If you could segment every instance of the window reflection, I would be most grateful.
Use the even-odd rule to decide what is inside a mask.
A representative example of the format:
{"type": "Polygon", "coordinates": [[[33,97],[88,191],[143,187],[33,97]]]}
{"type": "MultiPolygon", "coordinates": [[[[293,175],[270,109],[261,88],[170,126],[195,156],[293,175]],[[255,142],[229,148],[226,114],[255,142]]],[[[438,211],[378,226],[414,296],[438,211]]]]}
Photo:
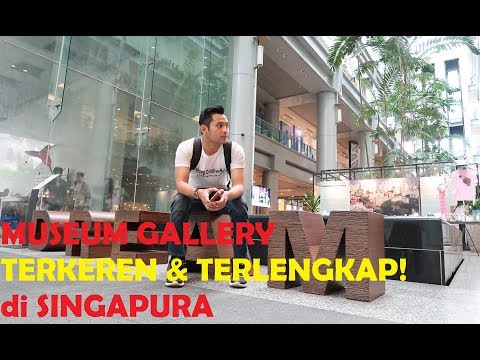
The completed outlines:
{"type": "Polygon", "coordinates": [[[56,61],[59,37],[0,37],[0,56],[8,56],[16,67],[0,69],[3,93],[0,105],[0,117],[3,132],[0,136],[0,189],[9,188],[10,194],[29,195],[32,187],[52,173],[54,167],[64,168],[63,176],[69,187],[73,186],[77,172],[84,172],[90,191],[89,208],[94,210],[113,211],[123,209],[134,209],[168,211],[175,189],[173,172],[176,147],[182,140],[198,135],[198,123],[194,119],[202,107],[222,102],[228,112],[230,107],[231,47],[231,38],[218,36],[211,37],[195,36],[187,37],[97,36],[79,36],[71,39],[67,74],[61,85],[64,92],[62,110],[53,123],[48,119],[49,87],[56,61]],[[50,164],[45,163],[39,158],[29,156],[26,151],[38,151],[50,144],[50,164]],[[22,62],[29,66],[23,72],[22,62]],[[151,60],[153,67],[145,63],[151,60]]]}

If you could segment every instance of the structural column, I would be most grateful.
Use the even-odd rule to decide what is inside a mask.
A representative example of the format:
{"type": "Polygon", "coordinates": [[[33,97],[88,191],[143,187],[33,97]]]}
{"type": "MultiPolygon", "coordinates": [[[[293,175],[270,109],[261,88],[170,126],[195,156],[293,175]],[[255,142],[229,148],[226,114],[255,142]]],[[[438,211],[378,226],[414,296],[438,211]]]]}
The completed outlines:
{"type": "Polygon", "coordinates": [[[244,192],[243,196],[248,205],[250,215],[252,213],[251,198],[251,188],[253,181],[255,134],[255,114],[256,88],[257,40],[251,36],[235,36],[233,40],[234,44],[233,66],[232,77],[232,91],[231,114],[229,118],[230,128],[230,138],[241,145],[245,152],[244,192]]]}
{"type": "Polygon", "coordinates": [[[279,102],[277,101],[275,102],[265,104],[265,121],[271,125],[274,130],[279,130],[280,112],[279,102]]]}
{"type": "Polygon", "coordinates": [[[336,93],[332,92],[322,92],[317,94],[317,147],[316,151],[317,159],[317,173],[323,170],[336,169],[337,167],[337,118],[336,93]]]}
{"type": "Polygon", "coordinates": [[[374,167],[374,151],[373,140],[371,136],[371,132],[369,131],[358,132],[358,144],[360,151],[360,159],[359,167],[374,167]]]}
{"type": "Polygon", "coordinates": [[[264,170],[262,176],[263,182],[263,186],[271,189],[270,196],[270,210],[278,210],[278,171],[270,170],[264,170]]]}

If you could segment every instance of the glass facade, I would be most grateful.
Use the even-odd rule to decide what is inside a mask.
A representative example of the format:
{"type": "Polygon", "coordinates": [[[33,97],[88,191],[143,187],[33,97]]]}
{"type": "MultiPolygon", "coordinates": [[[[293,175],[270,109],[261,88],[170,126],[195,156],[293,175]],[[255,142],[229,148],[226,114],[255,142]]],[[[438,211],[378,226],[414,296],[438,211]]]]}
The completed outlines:
{"type": "MultiPolygon", "coordinates": [[[[0,190],[8,189],[8,196],[26,200],[34,186],[51,175],[55,166],[63,169],[62,177],[70,187],[63,209],[70,210],[75,207],[75,174],[82,172],[90,193],[87,205],[90,209],[109,211],[134,209],[168,211],[175,191],[174,174],[174,160],[176,147],[182,140],[198,135],[198,116],[203,107],[222,103],[229,114],[231,105],[233,41],[231,37],[213,36],[84,36],[64,37],[60,36],[12,37],[0,37],[0,85],[3,93],[0,102],[0,190]]],[[[47,202],[41,208],[48,208],[47,202]]]]}

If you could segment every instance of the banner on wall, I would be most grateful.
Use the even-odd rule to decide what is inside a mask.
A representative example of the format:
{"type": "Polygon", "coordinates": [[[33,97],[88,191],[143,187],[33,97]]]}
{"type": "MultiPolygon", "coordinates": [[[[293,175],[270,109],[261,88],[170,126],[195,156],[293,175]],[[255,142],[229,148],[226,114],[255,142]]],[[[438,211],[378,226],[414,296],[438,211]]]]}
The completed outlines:
{"type": "Polygon", "coordinates": [[[410,178],[367,179],[361,180],[354,180],[350,181],[350,207],[352,211],[371,211],[383,214],[386,216],[403,215],[411,215],[419,212],[419,178],[410,178]]]}
{"type": "Polygon", "coordinates": [[[450,207],[456,205],[456,201],[454,197],[454,192],[452,186],[450,176],[432,176],[430,177],[422,177],[420,180],[421,204],[421,216],[446,215],[450,212],[450,207]],[[441,205],[444,203],[443,208],[441,205]]]}

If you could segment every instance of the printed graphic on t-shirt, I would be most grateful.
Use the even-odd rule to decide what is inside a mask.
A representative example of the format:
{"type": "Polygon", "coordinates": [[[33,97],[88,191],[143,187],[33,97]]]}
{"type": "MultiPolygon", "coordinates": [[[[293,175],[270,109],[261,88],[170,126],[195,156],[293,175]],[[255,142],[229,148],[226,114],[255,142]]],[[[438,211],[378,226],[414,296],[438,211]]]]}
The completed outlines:
{"type": "MultiPolygon", "coordinates": [[[[217,152],[211,155],[207,155],[203,149],[198,163],[195,169],[189,172],[189,184],[194,187],[203,188],[214,187],[221,188],[225,188],[229,181],[229,176],[226,169],[225,156],[223,150],[223,146],[220,146],[217,152]]],[[[194,137],[180,143],[177,148],[175,160],[175,167],[190,167],[190,163],[193,155],[193,147],[194,137]]],[[[245,168],[245,156],[243,148],[237,143],[232,141],[231,158],[230,169],[245,168]]]]}
{"type": "Polygon", "coordinates": [[[470,169],[460,169],[453,171],[451,175],[452,185],[455,191],[455,199],[458,201],[474,201],[476,194],[476,175],[474,171],[470,169]]]}
{"type": "Polygon", "coordinates": [[[197,175],[203,177],[220,176],[225,173],[227,173],[227,172],[226,168],[220,169],[215,169],[201,170],[197,168],[195,168],[195,171],[197,175]]]}

